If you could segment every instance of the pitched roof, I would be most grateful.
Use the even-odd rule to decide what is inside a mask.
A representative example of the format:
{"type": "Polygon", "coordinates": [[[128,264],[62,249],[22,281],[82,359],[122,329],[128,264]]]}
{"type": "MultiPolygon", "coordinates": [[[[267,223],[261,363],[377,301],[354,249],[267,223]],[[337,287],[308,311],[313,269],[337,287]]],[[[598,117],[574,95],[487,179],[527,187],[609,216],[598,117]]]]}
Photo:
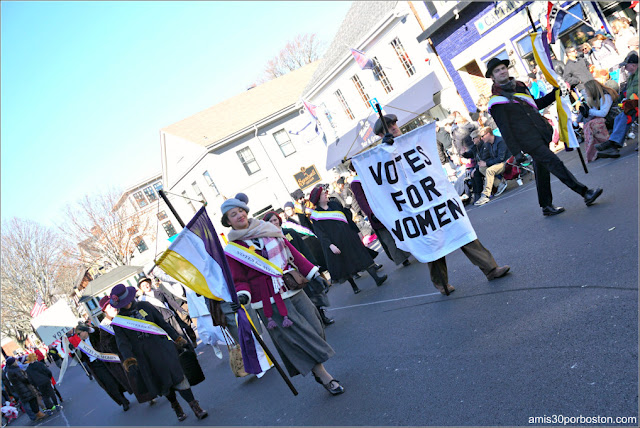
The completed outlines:
{"type": "Polygon", "coordinates": [[[105,288],[113,286],[117,284],[131,276],[143,272],[143,266],[119,266],[114,268],[108,272],[89,282],[88,286],[83,291],[80,301],[89,300],[84,297],[91,298],[105,289],[105,288]]]}
{"type": "Polygon", "coordinates": [[[374,25],[388,13],[396,7],[397,1],[353,1],[351,6],[346,15],[331,44],[324,55],[318,67],[303,92],[305,94],[313,88],[324,76],[344,59],[345,55],[350,54],[350,48],[359,49],[356,45],[369,33],[374,25]]]}
{"type": "Polygon", "coordinates": [[[263,119],[287,108],[298,102],[305,86],[318,66],[319,60],[253,88],[162,129],[166,133],[180,137],[206,147],[256,123],[263,119]]]}

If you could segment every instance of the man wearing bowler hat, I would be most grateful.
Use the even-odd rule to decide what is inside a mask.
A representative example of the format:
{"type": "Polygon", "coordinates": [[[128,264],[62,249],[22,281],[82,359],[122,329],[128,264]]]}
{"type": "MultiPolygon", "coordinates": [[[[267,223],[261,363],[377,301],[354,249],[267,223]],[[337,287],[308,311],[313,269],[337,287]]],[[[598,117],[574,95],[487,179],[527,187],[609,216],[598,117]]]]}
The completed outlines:
{"type": "Polygon", "coordinates": [[[523,151],[533,157],[538,200],[544,216],[550,216],[562,213],[566,209],[553,205],[549,173],[554,175],[569,188],[583,197],[587,206],[591,206],[602,193],[601,187],[591,189],[579,182],[563,163],[549,148],[553,135],[553,128],[539,112],[555,101],[555,93],[559,88],[538,99],[533,98],[525,83],[516,80],[509,76],[509,61],[496,58],[491,59],[487,65],[486,77],[493,79],[492,96],[489,102],[489,112],[494,119],[508,148],[519,162],[523,159],[523,151]]]}

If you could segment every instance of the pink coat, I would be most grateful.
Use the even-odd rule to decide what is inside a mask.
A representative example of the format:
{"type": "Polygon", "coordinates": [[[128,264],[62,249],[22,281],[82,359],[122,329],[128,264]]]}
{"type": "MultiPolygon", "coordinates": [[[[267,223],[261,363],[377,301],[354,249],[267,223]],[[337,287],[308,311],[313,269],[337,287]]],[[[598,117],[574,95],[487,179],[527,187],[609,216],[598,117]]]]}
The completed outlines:
{"type": "MultiPolygon", "coordinates": [[[[227,259],[236,290],[239,295],[244,294],[248,296],[252,304],[259,307],[261,303],[266,316],[270,318],[271,310],[271,305],[266,302],[275,303],[281,315],[286,316],[286,309],[283,311],[278,303],[283,301],[277,297],[285,299],[295,294],[299,291],[287,291],[278,296],[274,296],[273,284],[270,276],[249,267],[228,256],[227,259]]],[[[299,271],[309,279],[318,271],[318,268],[311,263],[287,240],[283,239],[285,245],[289,248],[299,271]]],[[[233,242],[246,248],[250,247],[243,241],[235,241],[233,242]]]]}

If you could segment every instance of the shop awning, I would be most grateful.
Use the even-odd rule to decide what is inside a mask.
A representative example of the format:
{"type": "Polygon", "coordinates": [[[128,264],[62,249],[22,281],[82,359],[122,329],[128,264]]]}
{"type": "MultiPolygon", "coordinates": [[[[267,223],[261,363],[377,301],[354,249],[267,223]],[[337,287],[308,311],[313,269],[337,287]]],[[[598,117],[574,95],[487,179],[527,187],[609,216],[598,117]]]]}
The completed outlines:
{"type": "MultiPolygon", "coordinates": [[[[433,95],[443,89],[436,75],[432,72],[409,88],[395,97],[390,99],[386,104],[381,106],[386,114],[395,114],[398,118],[398,123],[400,127],[435,105],[433,95]]],[[[357,125],[346,133],[339,137],[338,141],[330,144],[327,150],[327,156],[326,169],[331,169],[339,165],[346,160],[374,145],[380,138],[373,134],[373,126],[377,118],[377,114],[371,113],[368,117],[359,121],[357,125]]]]}

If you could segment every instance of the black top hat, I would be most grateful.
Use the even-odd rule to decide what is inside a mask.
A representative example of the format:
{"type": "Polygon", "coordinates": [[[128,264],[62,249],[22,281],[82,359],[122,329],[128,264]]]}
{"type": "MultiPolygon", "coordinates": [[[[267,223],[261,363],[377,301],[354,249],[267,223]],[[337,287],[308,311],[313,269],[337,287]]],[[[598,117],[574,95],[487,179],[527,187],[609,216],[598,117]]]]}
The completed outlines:
{"type": "MultiPolygon", "coordinates": [[[[382,134],[383,130],[383,126],[382,121],[378,118],[374,125],[374,132],[377,136],[378,135],[382,134]]],[[[393,114],[388,114],[383,116],[387,125],[392,124],[397,122],[397,116],[393,114]]]]}
{"type": "Polygon", "coordinates": [[[146,276],[143,276],[138,279],[137,284],[138,288],[139,288],[142,282],[148,281],[151,286],[152,282],[151,278],[150,278],[146,276]]]}
{"type": "Polygon", "coordinates": [[[508,68],[510,64],[510,61],[505,59],[506,60],[501,60],[500,58],[494,57],[488,62],[487,67],[487,72],[485,73],[485,77],[487,78],[491,78],[493,69],[498,66],[498,65],[503,64],[508,68]]]}

